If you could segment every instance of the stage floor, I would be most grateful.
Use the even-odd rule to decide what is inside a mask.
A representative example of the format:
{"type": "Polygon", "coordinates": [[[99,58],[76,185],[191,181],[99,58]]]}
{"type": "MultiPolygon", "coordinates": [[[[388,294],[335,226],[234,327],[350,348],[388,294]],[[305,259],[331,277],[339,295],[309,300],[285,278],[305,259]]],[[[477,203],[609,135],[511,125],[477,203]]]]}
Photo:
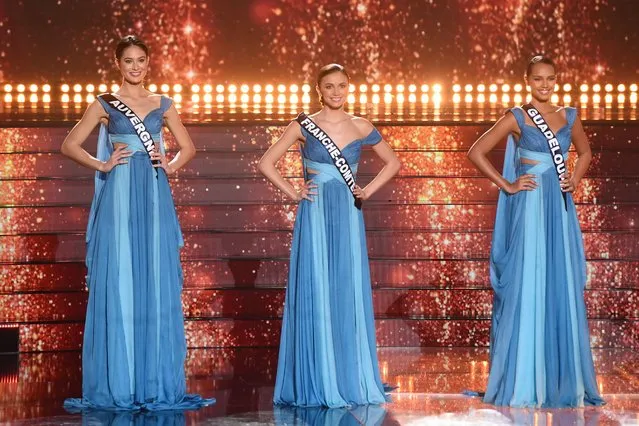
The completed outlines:
{"type": "Polygon", "coordinates": [[[547,410],[498,408],[481,403],[481,399],[463,396],[462,390],[482,390],[488,374],[488,351],[484,348],[380,348],[379,353],[380,369],[385,382],[399,388],[391,393],[392,402],[380,407],[358,407],[351,409],[274,409],[271,403],[278,351],[272,348],[247,349],[207,349],[188,351],[187,370],[189,391],[216,398],[217,404],[194,412],[153,414],[105,413],[67,414],[62,407],[64,397],[79,396],[81,391],[81,361],[79,352],[56,352],[0,356],[0,423],[14,425],[97,425],[101,424],[170,425],[259,425],[263,424],[330,425],[494,425],[506,424],[539,425],[639,425],[639,353],[623,349],[598,349],[593,351],[599,386],[608,405],[598,408],[547,410]]]}

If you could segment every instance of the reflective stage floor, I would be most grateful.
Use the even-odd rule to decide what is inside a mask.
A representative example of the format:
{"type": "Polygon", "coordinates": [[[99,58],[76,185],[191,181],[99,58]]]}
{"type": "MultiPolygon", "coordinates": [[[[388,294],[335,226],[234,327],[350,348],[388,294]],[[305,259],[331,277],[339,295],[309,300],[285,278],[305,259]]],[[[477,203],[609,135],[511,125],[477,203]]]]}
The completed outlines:
{"type": "Polygon", "coordinates": [[[149,414],[111,413],[69,414],[61,407],[64,398],[81,394],[81,361],[79,352],[54,352],[0,356],[0,423],[10,425],[259,425],[497,425],[506,424],[541,425],[639,425],[639,353],[623,349],[598,349],[593,351],[599,386],[607,402],[603,408],[547,410],[499,408],[483,404],[480,399],[463,396],[463,390],[483,390],[488,374],[488,351],[484,348],[383,348],[379,350],[380,369],[385,382],[399,388],[391,393],[392,402],[383,406],[357,407],[350,409],[294,409],[274,408],[271,401],[277,361],[277,350],[272,348],[247,349],[214,349],[190,350],[187,362],[188,390],[218,399],[216,404],[194,412],[149,414]]]}

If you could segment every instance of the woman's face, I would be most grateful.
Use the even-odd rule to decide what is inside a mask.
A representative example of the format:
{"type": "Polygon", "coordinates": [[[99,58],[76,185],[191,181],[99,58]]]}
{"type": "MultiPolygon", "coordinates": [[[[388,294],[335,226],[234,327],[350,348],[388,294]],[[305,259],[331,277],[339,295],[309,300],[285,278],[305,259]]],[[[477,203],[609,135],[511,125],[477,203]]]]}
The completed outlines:
{"type": "Polygon", "coordinates": [[[321,79],[319,84],[316,88],[320,97],[323,101],[324,105],[332,109],[338,109],[342,108],[347,99],[349,88],[349,82],[347,77],[342,72],[336,71],[325,76],[321,79]]]}
{"type": "Polygon", "coordinates": [[[530,89],[533,98],[546,103],[551,97],[554,92],[554,88],[556,83],[556,76],[554,67],[551,65],[542,63],[538,63],[532,66],[531,73],[526,78],[526,82],[530,89]]]}
{"type": "Polygon", "coordinates": [[[148,70],[148,58],[143,49],[137,46],[128,46],[124,51],[119,61],[117,61],[117,65],[125,81],[126,81],[132,84],[139,84],[143,82],[148,70]]]}

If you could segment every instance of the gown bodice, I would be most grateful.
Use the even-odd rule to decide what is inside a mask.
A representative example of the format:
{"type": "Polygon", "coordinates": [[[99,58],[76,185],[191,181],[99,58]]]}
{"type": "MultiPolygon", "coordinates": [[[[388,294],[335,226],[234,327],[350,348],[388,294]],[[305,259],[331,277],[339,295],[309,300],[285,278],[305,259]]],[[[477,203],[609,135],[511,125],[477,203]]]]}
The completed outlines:
{"type": "MultiPolygon", "coordinates": [[[[304,159],[319,163],[324,163],[333,164],[331,157],[319,140],[302,128],[302,133],[306,142],[302,144],[301,149],[302,155],[304,159]]],[[[373,129],[366,137],[357,139],[349,143],[340,151],[351,167],[358,163],[361,155],[362,146],[367,145],[374,145],[382,140],[382,136],[377,129],[373,129]]]]}
{"type": "MultiPolygon", "coordinates": [[[[126,116],[98,96],[99,101],[109,116],[109,122],[107,128],[109,142],[121,142],[129,144],[129,150],[138,151],[146,151],[136,132],[133,125],[126,116]]],[[[172,104],[172,99],[163,95],[161,98],[160,107],[153,109],[144,117],[140,117],[151,137],[157,143],[162,141],[161,132],[163,124],[164,113],[169,109],[172,104]]],[[[160,152],[164,152],[163,143],[159,143],[160,152]]]]}
{"type": "MultiPolygon", "coordinates": [[[[546,139],[536,126],[525,123],[525,111],[520,107],[515,107],[510,109],[516,119],[521,132],[517,147],[525,150],[545,153],[549,153],[548,143],[546,139]]],[[[566,124],[556,131],[555,135],[558,141],[564,155],[568,152],[571,144],[571,130],[577,114],[576,108],[570,107],[566,107],[566,124]]]]}

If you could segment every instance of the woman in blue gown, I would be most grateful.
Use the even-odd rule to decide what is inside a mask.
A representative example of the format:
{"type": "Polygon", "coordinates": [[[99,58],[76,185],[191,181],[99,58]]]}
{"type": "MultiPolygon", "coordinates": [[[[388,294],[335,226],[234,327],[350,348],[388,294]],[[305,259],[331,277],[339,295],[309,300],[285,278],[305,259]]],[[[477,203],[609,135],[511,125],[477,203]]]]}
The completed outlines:
{"type": "MultiPolygon", "coordinates": [[[[341,407],[386,402],[378,368],[370,276],[362,212],[355,207],[353,196],[322,143],[294,121],[287,128],[281,137],[264,155],[259,164],[259,170],[276,186],[299,204],[294,229],[274,398],[274,403],[283,405],[341,407]],[[275,165],[288,149],[300,141],[306,183],[298,191],[280,175],[275,165]]],[[[347,114],[343,109],[349,90],[349,76],[341,65],[330,64],[320,70],[316,86],[323,108],[309,117],[332,138],[355,174],[362,148],[369,144],[386,165],[365,188],[355,187],[355,195],[365,201],[395,175],[401,166],[391,147],[382,140],[382,136],[367,120],[347,114]]]]}
{"type": "Polygon", "coordinates": [[[155,141],[156,150],[149,154],[136,132],[136,126],[120,111],[100,97],[88,107],[83,117],[63,142],[62,153],[80,164],[96,171],[95,189],[86,237],[87,282],[89,293],[82,356],[82,399],[66,399],[66,409],[146,410],[191,409],[214,402],[195,395],[186,394],[184,366],[186,352],[181,295],[183,278],[179,255],[183,242],[167,177],[186,164],[195,155],[195,148],[170,98],[148,92],[143,86],[149,59],[147,46],[134,36],[127,36],[118,43],[116,50],[116,63],[123,77],[121,88],[113,95],[137,115],[155,141]],[[169,163],[165,157],[161,131],[165,121],[181,149],[169,163]],[[101,127],[96,158],[81,147],[97,124],[101,127]]]}
{"type": "Polygon", "coordinates": [[[500,188],[490,259],[490,273],[494,296],[490,346],[490,372],[484,401],[492,404],[519,407],[575,407],[604,404],[598,391],[590,346],[589,333],[583,294],[586,281],[585,256],[581,233],[571,192],[578,186],[591,161],[591,152],[584,130],[574,108],[553,106],[550,101],[556,81],[555,64],[548,58],[536,55],[529,63],[525,76],[532,95],[532,105],[541,113],[550,129],[554,132],[565,158],[572,143],[579,155],[572,173],[566,173],[562,181],[558,178],[546,138],[520,107],[513,108],[473,144],[468,155],[477,168],[500,188]],[[507,136],[507,145],[502,176],[487,159],[487,153],[507,136]]]}

